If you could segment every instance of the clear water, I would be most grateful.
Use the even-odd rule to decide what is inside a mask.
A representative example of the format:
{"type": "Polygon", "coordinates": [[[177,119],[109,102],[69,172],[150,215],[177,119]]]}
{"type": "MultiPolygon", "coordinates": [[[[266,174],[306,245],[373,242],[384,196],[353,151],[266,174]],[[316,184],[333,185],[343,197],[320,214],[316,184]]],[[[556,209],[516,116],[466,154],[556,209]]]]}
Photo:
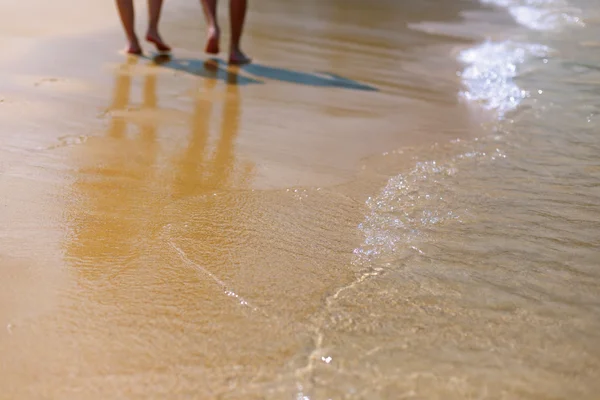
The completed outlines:
{"type": "Polygon", "coordinates": [[[600,27],[592,3],[568,4],[562,1],[485,1],[507,9],[523,27],[504,37],[499,35],[458,54],[465,68],[460,73],[465,87],[462,98],[493,111],[498,121],[489,127],[489,134],[473,142],[459,142],[437,149],[439,156],[415,156],[415,167],[390,179],[386,187],[366,202],[370,211],[361,226],[365,243],[355,250],[355,261],[364,269],[356,282],[329,298],[327,312],[322,316],[321,345],[313,374],[316,398],[330,396],[332,386],[340,389],[334,397],[388,398],[464,399],[468,398],[587,399],[598,398],[600,367],[600,88],[600,27]]]}

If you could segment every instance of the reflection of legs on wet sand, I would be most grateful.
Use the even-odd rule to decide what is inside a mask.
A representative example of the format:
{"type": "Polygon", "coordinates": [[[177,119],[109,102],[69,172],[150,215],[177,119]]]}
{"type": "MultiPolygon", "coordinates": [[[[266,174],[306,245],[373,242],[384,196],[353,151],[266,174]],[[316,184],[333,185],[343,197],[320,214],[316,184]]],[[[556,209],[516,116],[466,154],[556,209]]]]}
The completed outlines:
{"type": "MultiPolygon", "coordinates": [[[[132,80],[130,71],[132,67],[137,64],[137,58],[130,58],[127,62],[123,64],[115,79],[113,99],[110,109],[111,112],[116,111],[122,111],[126,109],[129,103],[130,97],[130,92],[132,80]]],[[[123,137],[126,132],[127,124],[126,120],[122,117],[112,116],[108,131],[109,137],[119,138],[123,137]]]]}
{"type": "MultiPolygon", "coordinates": [[[[210,119],[212,111],[212,99],[196,98],[194,104],[194,109],[190,121],[190,136],[188,146],[179,164],[179,174],[175,181],[176,188],[175,191],[177,196],[183,196],[192,194],[195,189],[199,187],[203,179],[205,165],[205,154],[209,133],[210,119]]],[[[206,79],[203,81],[206,90],[210,92],[216,83],[216,79],[206,79]]]]}
{"type": "MultiPolygon", "coordinates": [[[[154,74],[148,74],[145,78],[143,93],[143,110],[146,111],[152,110],[154,112],[157,108],[157,103],[156,86],[157,76],[154,74]]],[[[155,138],[156,130],[155,122],[145,120],[141,123],[140,132],[141,140],[154,142],[155,138]]]]}
{"type": "Polygon", "coordinates": [[[131,94],[134,77],[134,67],[139,59],[130,59],[116,71],[113,97],[110,107],[111,116],[105,139],[97,138],[86,150],[85,163],[72,187],[77,197],[69,211],[71,224],[76,235],[67,242],[66,248],[75,269],[84,281],[120,275],[129,265],[129,260],[137,257],[138,245],[146,240],[148,233],[147,224],[151,221],[158,203],[155,196],[151,196],[152,173],[156,158],[155,121],[150,117],[157,109],[156,83],[157,77],[153,71],[145,71],[142,105],[138,110],[138,102],[132,101],[131,94]],[[130,124],[138,126],[140,132],[129,137],[127,128],[130,124]]]}
{"type": "Polygon", "coordinates": [[[141,107],[137,107],[132,101],[130,94],[132,89],[134,73],[134,68],[138,62],[138,58],[129,58],[119,69],[116,75],[112,102],[109,109],[111,116],[106,136],[120,141],[119,147],[123,153],[132,145],[131,149],[140,150],[138,154],[143,154],[145,159],[144,164],[152,164],[156,149],[156,121],[153,117],[158,108],[157,91],[157,69],[151,66],[143,75],[143,95],[141,107]],[[138,128],[138,137],[132,140],[127,139],[128,128],[131,123],[138,128]]]}
{"type": "MultiPolygon", "coordinates": [[[[238,86],[234,84],[230,84],[227,88],[227,95],[221,117],[221,125],[219,141],[216,147],[213,159],[213,169],[211,179],[211,186],[227,186],[231,174],[233,169],[233,163],[234,159],[233,152],[234,143],[239,130],[240,108],[239,93],[238,86]]],[[[237,73],[229,71],[228,81],[234,80],[237,75],[237,73]]]]}
{"type": "MultiPolygon", "coordinates": [[[[130,58],[121,67],[116,77],[112,104],[109,111],[123,113],[130,107],[130,94],[132,83],[132,68],[138,63],[138,59],[134,58],[130,58]]],[[[148,73],[145,77],[143,92],[143,100],[142,111],[156,110],[157,106],[156,84],[157,76],[153,73],[148,73]]],[[[124,138],[127,130],[128,121],[124,115],[112,115],[108,131],[108,136],[117,139],[124,138]]],[[[144,141],[149,140],[153,142],[156,128],[153,121],[149,121],[145,118],[140,124],[140,138],[144,141]]]]}
{"type": "MultiPolygon", "coordinates": [[[[203,80],[205,96],[198,97],[195,101],[194,108],[190,123],[190,137],[188,147],[179,162],[179,172],[175,183],[177,196],[181,196],[197,194],[207,190],[224,189],[232,185],[231,178],[234,168],[235,160],[234,147],[239,128],[240,106],[238,87],[235,83],[238,72],[229,70],[228,75],[227,96],[220,116],[221,120],[217,145],[211,157],[207,159],[207,150],[210,122],[214,108],[214,100],[210,94],[217,83],[217,79],[207,79],[203,80]]],[[[240,182],[248,180],[245,173],[244,177],[238,177],[240,182]]],[[[253,171],[247,171],[249,175],[253,171]]]]}
{"type": "MultiPolygon", "coordinates": [[[[231,38],[229,57],[230,64],[245,64],[251,61],[241,50],[241,39],[247,11],[247,0],[230,0],[230,7],[229,14],[230,18],[231,38]]],[[[218,0],[201,0],[206,19],[208,26],[208,36],[205,51],[209,54],[218,54],[220,50],[220,28],[217,19],[217,4],[218,0]]]]}

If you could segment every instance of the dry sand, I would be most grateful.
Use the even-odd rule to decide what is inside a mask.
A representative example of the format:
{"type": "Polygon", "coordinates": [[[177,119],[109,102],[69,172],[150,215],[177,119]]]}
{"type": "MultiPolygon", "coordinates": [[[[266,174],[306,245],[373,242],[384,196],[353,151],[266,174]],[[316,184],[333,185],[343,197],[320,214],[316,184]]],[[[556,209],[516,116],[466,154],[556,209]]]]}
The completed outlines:
{"type": "MultiPolygon", "coordinates": [[[[282,398],[298,388],[310,371],[311,360],[319,357],[316,315],[328,297],[355,278],[352,253],[360,239],[356,226],[362,220],[364,199],[385,181],[378,156],[471,135],[479,119],[456,100],[459,84],[450,52],[472,39],[460,35],[428,34],[406,27],[424,20],[460,24],[459,11],[475,6],[466,1],[432,8],[430,2],[377,1],[367,7],[364,1],[253,1],[244,45],[257,63],[237,70],[222,63],[207,68],[202,52],[204,23],[197,2],[167,1],[162,35],[174,45],[174,60],[162,66],[149,59],[128,59],[117,51],[125,45],[112,2],[89,0],[81,2],[26,0],[19,2],[1,0],[0,29],[0,229],[0,399],[59,398],[87,399],[130,398],[282,398]]],[[[143,34],[145,6],[138,4],[139,32],[143,34]]],[[[398,164],[386,168],[397,173],[398,164]]]]}

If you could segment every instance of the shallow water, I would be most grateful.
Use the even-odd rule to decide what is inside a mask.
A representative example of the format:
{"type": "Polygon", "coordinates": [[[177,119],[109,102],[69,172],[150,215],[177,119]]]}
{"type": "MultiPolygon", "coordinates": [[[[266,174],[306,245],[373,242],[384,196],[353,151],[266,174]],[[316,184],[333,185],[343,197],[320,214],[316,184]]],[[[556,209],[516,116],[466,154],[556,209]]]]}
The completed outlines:
{"type": "Polygon", "coordinates": [[[505,0],[478,2],[380,1],[368,8],[361,2],[262,2],[254,4],[247,44],[258,63],[241,71],[205,65],[195,52],[201,43],[192,35],[201,15],[196,4],[173,0],[164,17],[178,22],[164,27],[182,57],[158,66],[145,60],[94,67],[99,55],[61,65],[3,64],[3,70],[20,78],[0,84],[7,94],[0,154],[0,186],[6,190],[0,235],[2,269],[0,320],[7,327],[0,337],[0,398],[256,398],[593,399],[600,388],[596,378],[600,372],[600,187],[599,132],[600,26],[591,2],[505,0]],[[18,107],[26,102],[47,112],[18,107]],[[36,116],[22,121],[22,109],[36,116]]]}
{"type": "MultiPolygon", "coordinates": [[[[517,13],[517,20],[527,27],[545,31],[541,34],[519,29],[462,52],[459,57],[465,64],[463,97],[497,112],[498,122],[489,126],[490,133],[473,142],[454,142],[451,158],[446,147],[438,155],[418,156],[414,169],[391,178],[385,188],[367,201],[370,211],[361,226],[365,243],[356,250],[357,261],[365,270],[358,283],[334,295],[323,318],[323,347],[331,364],[318,366],[314,375],[324,387],[346,383],[345,389],[365,398],[597,398],[600,367],[600,139],[599,110],[600,54],[594,50],[600,30],[591,2],[572,5],[573,16],[565,15],[564,2],[528,2],[531,14],[517,13]]],[[[503,6],[526,6],[516,2],[497,2],[503,6]]]]}

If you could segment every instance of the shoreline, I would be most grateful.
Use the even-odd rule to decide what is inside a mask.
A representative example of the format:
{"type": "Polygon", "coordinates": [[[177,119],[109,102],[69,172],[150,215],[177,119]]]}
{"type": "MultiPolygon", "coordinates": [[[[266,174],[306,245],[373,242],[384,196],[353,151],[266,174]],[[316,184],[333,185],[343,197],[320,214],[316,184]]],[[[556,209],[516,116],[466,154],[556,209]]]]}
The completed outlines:
{"type": "MultiPolygon", "coordinates": [[[[110,75],[87,72],[79,77],[60,72],[45,74],[25,69],[12,77],[3,108],[0,113],[4,119],[13,120],[18,127],[20,119],[12,112],[33,114],[46,124],[45,148],[54,149],[99,139],[98,133],[110,125],[111,116],[125,119],[135,125],[145,100],[138,98],[150,78],[158,103],[152,117],[157,120],[158,134],[168,126],[170,135],[183,139],[187,134],[181,129],[198,104],[209,100],[222,103],[237,97],[239,123],[245,134],[238,142],[246,158],[273,160],[280,168],[289,163],[292,150],[310,146],[295,155],[302,155],[294,167],[309,166],[317,175],[337,170],[344,180],[305,180],[299,176],[291,181],[291,185],[310,186],[334,185],[351,181],[358,167],[367,158],[400,148],[423,147],[456,139],[466,139],[480,135],[479,124],[488,117],[471,106],[453,100],[438,98],[434,91],[418,94],[411,88],[403,86],[390,90],[370,90],[376,86],[349,80],[349,85],[368,88],[364,93],[360,88],[357,100],[350,100],[353,88],[335,87],[338,83],[345,85],[346,78],[334,78],[307,70],[257,64],[239,70],[217,65],[217,72],[206,70],[194,53],[179,49],[174,68],[155,65],[151,60],[143,59],[107,63],[102,70],[117,72],[111,80],[110,75]],[[288,126],[282,133],[279,118],[301,121],[319,114],[320,122],[304,130],[297,125],[288,126]],[[129,111],[124,114],[114,109],[115,93],[138,97],[128,104],[129,111]],[[288,104],[282,102],[286,90],[294,91],[298,99],[288,104]],[[131,77],[128,88],[120,87],[119,70],[131,77]],[[378,133],[367,148],[361,141],[366,132],[378,133]],[[262,112],[278,103],[280,109],[272,117],[262,112]],[[192,74],[177,63],[193,60],[192,74]],[[287,79],[315,81],[305,87],[287,79]],[[332,105],[345,98],[349,101],[342,108],[332,105]],[[335,149],[340,144],[347,148],[337,157],[335,149]],[[426,115],[433,104],[435,121],[426,115]],[[275,139],[276,145],[264,148],[264,143],[275,139]],[[242,84],[230,85],[231,76],[242,84]],[[52,130],[59,131],[53,138],[47,134],[52,130]],[[311,158],[310,152],[317,149],[316,158],[311,158]],[[57,124],[50,121],[53,117],[62,120],[57,124]],[[71,115],[74,106],[77,110],[79,115],[71,115]],[[324,159],[329,160],[322,167],[318,167],[324,159]],[[399,107],[403,115],[394,115],[399,107]],[[112,80],[112,101],[109,94],[112,80]],[[158,95],[167,88],[167,95],[158,95]],[[457,124],[459,114],[464,120],[457,124]],[[322,85],[333,86],[329,88],[318,88],[322,85]]],[[[417,71],[427,56],[433,65],[438,62],[440,52],[450,55],[457,45],[443,45],[420,55],[419,61],[405,66],[417,71]]],[[[442,83],[441,90],[458,89],[458,81],[442,83]]],[[[24,65],[40,65],[39,59],[33,58],[24,65]]],[[[87,65],[72,67],[75,71],[87,71],[87,65]]],[[[452,63],[445,73],[456,70],[452,63]]],[[[258,183],[257,189],[271,186],[258,183]]],[[[264,179],[275,181],[280,179],[270,176],[264,179]]],[[[437,73],[433,69],[428,75],[437,73]]]]}

